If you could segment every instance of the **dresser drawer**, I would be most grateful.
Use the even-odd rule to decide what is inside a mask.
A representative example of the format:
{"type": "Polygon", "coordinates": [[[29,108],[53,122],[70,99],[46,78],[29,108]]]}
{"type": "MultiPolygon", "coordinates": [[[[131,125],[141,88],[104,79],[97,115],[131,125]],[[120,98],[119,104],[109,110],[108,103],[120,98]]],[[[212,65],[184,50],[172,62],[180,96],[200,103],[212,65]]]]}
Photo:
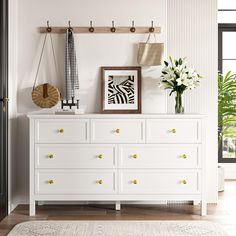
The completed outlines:
{"type": "Polygon", "coordinates": [[[38,168],[116,168],[116,147],[113,145],[99,145],[93,144],[95,145],[83,144],[37,144],[35,147],[35,167],[38,168]]]}
{"type": "Polygon", "coordinates": [[[119,152],[119,167],[122,168],[197,168],[201,167],[201,150],[200,145],[192,145],[184,144],[186,145],[160,144],[148,144],[134,145],[121,145],[119,152]]]}
{"type": "Polygon", "coordinates": [[[88,134],[89,134],[88,128],[89,130],[88,120],[82,119],[76,119],[78,120],[70,119],[43,119],[41,120],[36,120],[35,123],[35,142],[38,143],[87,143],[89,140],[88,134]]]}
{"type": "Polygon", "coordinates": [[[93,119],[91,122],[91,142],[94,143],[142,143],[145,141],[144,132],[144,124],[145,124],[144,120],[136,119],[93,119]]]}
{"type": "Polygon", "coordinates": [[[161,171],[161,170],[152,171],[138,170],[133,171],[131,170],[124,170],[120,172],[120,193],[123,194],[200,194],[200,172],[196,171],[182,170],[184,171],[165,170],[161,171]]]}
{"type": "Polygon", "coordinates": [[[201,122],[200,120],[192,119],[164,119],[166,120],[160,119],[148,119],[147,122],[147,142],[150,143],[191,143],[200,142],[201,140],[201,122]]]}
{"type": "Polygon", "coordinates": [[[116,193],[116,172],[109,170],[101,170],[97,171],[93,170],[89,171],[90,170],[55,170],[51,169],[49,170],[36,170],[35,177],[35,190],[36,194],[112,194],[116,193]]]}

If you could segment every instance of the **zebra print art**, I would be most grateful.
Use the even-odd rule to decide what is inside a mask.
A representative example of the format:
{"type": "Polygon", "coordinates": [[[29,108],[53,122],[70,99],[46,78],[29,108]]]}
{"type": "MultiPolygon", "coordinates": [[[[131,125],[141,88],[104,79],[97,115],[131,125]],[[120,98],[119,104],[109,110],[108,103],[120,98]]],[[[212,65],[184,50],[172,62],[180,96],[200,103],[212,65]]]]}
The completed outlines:
{"type": "Polygon", "coordinates": [[[110,75],[108,78],[108,104],[134,104],[134,76],[132,75],[120,75],[122,76],[116,75],[110,75]]]}

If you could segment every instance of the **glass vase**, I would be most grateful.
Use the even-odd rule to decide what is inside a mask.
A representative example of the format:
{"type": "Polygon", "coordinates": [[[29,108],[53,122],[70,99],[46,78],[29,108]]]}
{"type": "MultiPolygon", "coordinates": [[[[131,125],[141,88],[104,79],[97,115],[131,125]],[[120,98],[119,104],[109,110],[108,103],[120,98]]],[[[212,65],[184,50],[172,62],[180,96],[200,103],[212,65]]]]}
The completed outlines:
{"type": "Polygon", "coordinates": [[[184,113],[183,100],[183,96],[182,98],[183,92],[176,91],[178,92],[176,92],[175,103],[176,101],[175,106],[175,113],[178,114],[182,114],[184,113]]]}

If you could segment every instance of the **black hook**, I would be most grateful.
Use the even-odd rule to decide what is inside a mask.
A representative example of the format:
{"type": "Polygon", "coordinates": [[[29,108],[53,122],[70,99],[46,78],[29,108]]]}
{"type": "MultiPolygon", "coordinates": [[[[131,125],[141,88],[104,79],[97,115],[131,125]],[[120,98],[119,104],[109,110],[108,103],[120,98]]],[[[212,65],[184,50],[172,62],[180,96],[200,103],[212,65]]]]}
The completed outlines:
{"type": "Polygon", "coordinates": [[[132,21],[132,28],[131,26],[130,30],[133,34],[136,30],[135,26],[134,25],[134,21],[132,21]]]}
{"type": "Polygon", "coordinates": [[[49,24],[49,21],[47,21],[47,29],[46,29],[49,34],[52,30],[52,29],[49,24]]]}
{"type": "Polygon", "coordinates": [[[151,22],[151,27],[149,28],[149,32],[152,33],[155,31],[154,24],[152,20],[151,22]]]}
{"type": "Polygon", "coordinates": [[[74,29],[71,27],[71,21],[68,21],[69,28],[68,26],[69,33],[70,32],[74,29]]]}
{"type": "Polygon", "coordinates": [[[93,33],[94,31],[93,23],[94,22],[90,21],[90,25],[89,32],[93,33]]]}
{"type": "Polygon", "coordinates": [[[112,25],[111,29],[110,29],[112,33],[116,32],[116,28],[114,26],[114,21],[112,21],[112,25]]]}

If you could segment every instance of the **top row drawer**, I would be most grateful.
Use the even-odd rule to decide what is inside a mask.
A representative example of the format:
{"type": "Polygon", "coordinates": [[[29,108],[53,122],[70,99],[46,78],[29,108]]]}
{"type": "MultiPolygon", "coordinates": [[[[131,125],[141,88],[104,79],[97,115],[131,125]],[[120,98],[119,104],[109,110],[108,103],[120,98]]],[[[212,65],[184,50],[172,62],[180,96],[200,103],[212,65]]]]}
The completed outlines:
{"type": "Polygon", "coordinates": [[[76,119],[78,120],[70,119],[40,119],[35,121],[35,142],[38,143],[113,143],[158,143],[193,143],[200,142],[201,134],[201,121],[196,119],[146,119],[148,120],[140,119],[76,119]]]}
{"type": "Polygon", "coordinates": [[[89,141],[89,120],[85,119],[73,120],[75,119],[41,119],[35,121],[35,142],[38,143],[88,143],[89,141]]]}

